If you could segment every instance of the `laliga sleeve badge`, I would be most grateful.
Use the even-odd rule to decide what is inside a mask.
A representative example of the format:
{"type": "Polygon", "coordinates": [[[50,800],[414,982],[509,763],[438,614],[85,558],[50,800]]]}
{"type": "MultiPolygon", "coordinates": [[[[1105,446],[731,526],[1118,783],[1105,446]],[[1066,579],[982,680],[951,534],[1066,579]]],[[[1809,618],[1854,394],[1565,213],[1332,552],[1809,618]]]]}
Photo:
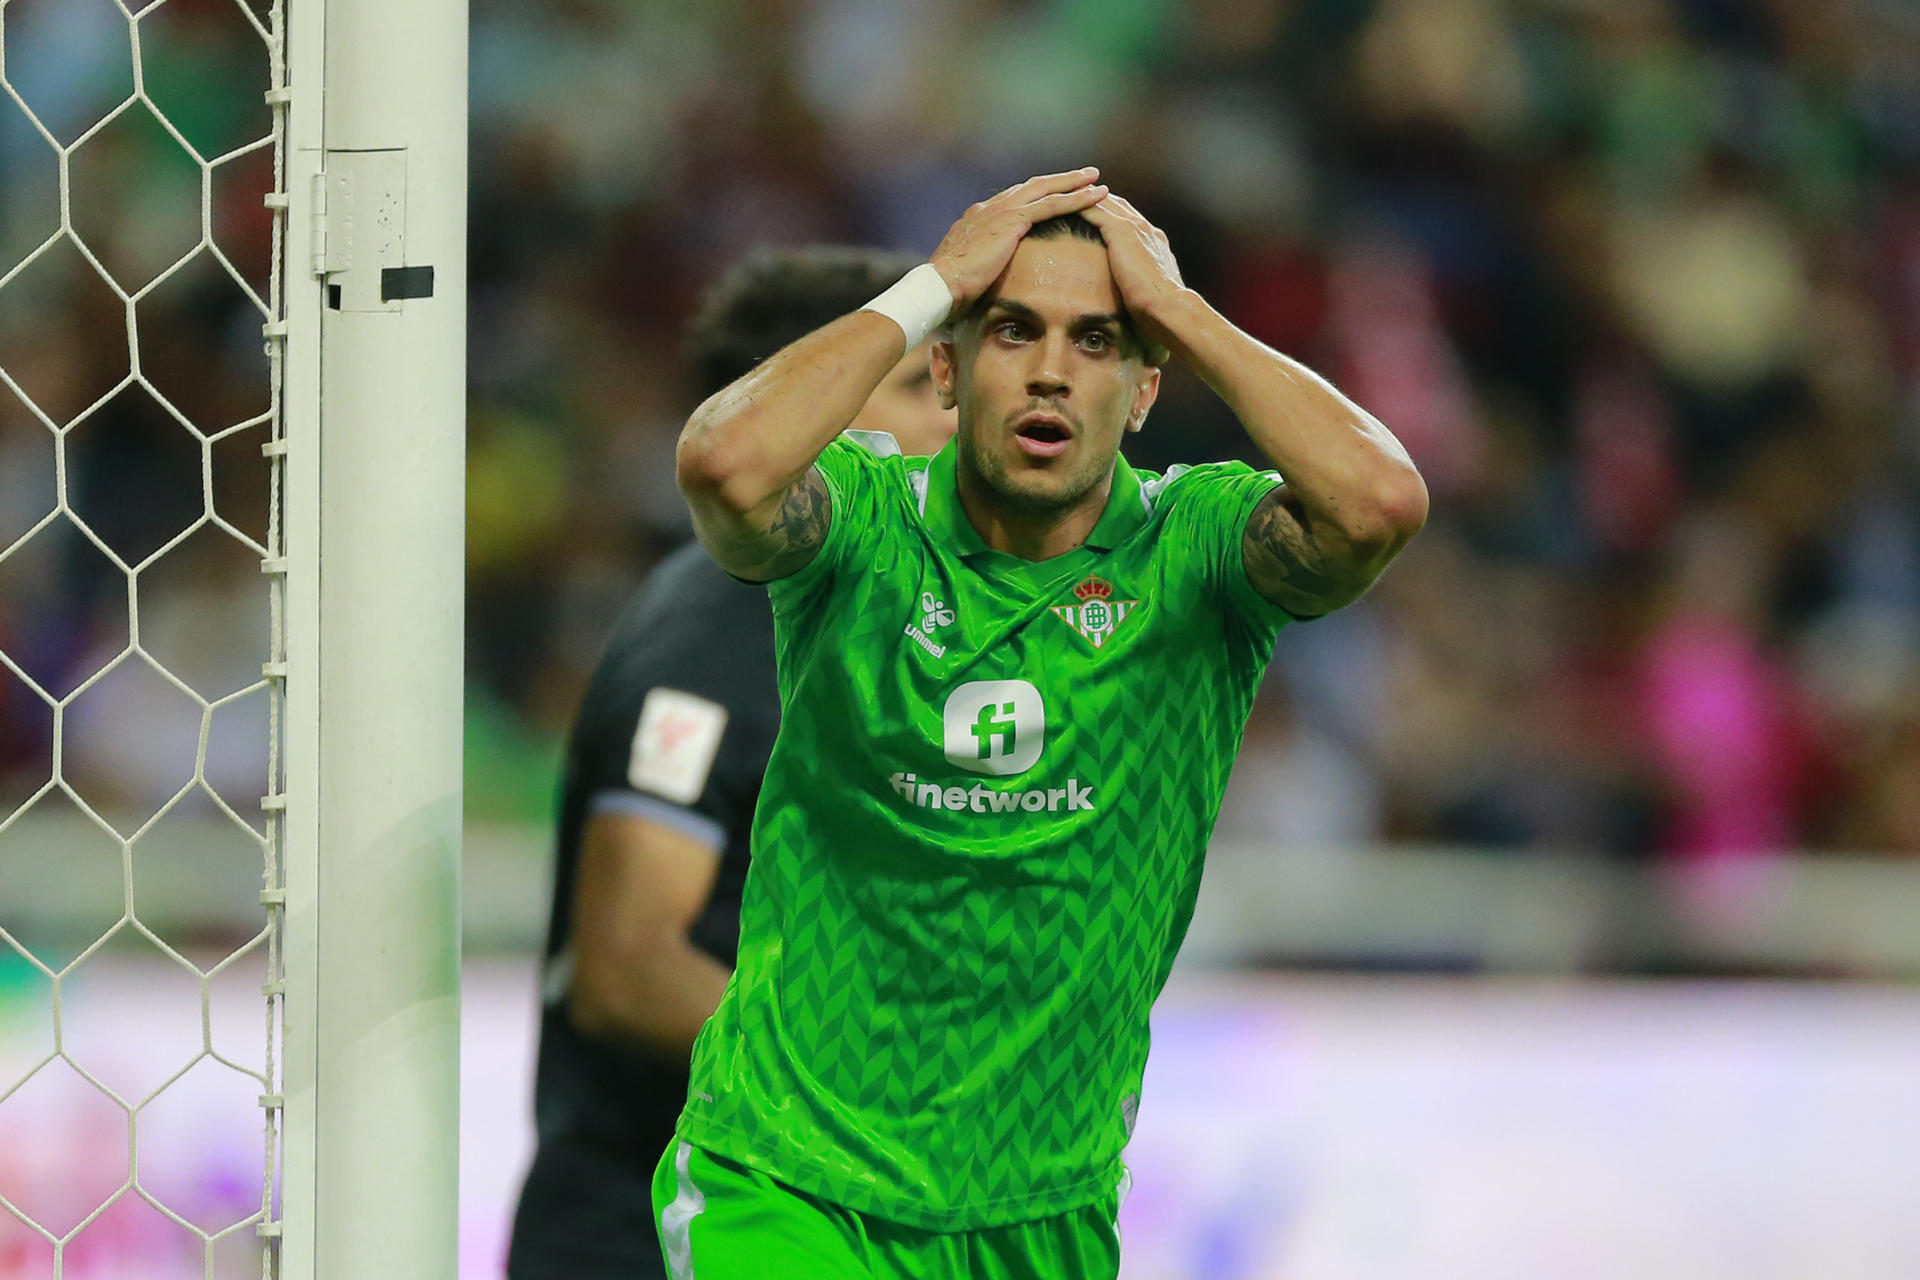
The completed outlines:
{"type": "Polygon", "coordinates": [[[646,695],[633,740],[627,774],[631,786],[686,806],[695,803],[706,786],[728,719],[727,707],[680,690],[656,686],[646,695]]]}

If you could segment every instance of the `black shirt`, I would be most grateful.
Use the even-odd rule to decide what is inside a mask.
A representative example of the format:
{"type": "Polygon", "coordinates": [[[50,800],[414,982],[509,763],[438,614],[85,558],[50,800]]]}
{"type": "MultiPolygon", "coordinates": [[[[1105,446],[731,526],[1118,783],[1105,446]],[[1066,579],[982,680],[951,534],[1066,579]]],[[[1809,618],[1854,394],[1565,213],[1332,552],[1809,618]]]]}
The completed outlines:
{"type": "Polygon", "coordinates": [[[689,933],[695,946],[731,968],[736,961],[741,893],[748,864],[751,820],[778,723],[772,618],[766,591],[731,579],[695,544],[665,558],[622,613],[589,686],[570,740],[559,822],[535,1096],[538,1147],[516,1217],[508,1267],[512,1280],[662,1274],[649,1193],[652,1173],[671,1138],[688,1087],[688,1068],[631,1048],[582,1037],[567,1021],[566,1000],[571,968],[571,916],[581,840],[589,817],[600,811],[628,812],[691,833],[722,850],[712,893],[689,933]]]}

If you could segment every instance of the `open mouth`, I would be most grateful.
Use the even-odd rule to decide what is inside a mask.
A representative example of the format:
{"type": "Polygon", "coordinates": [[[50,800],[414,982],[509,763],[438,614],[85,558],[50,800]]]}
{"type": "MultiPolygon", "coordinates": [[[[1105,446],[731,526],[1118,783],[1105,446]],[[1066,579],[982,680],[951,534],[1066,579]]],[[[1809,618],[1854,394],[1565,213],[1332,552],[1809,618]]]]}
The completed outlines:
{"type": "Polygon", "coordinates": [[[1041,457],[1055,456],[1064,451],[1071,438],[1071,433],[1066,427],[1056,421],[1040,418],[1024,422],[1016,428],[1015,438],[1022,450],[1032,456],[1041,457]]]}

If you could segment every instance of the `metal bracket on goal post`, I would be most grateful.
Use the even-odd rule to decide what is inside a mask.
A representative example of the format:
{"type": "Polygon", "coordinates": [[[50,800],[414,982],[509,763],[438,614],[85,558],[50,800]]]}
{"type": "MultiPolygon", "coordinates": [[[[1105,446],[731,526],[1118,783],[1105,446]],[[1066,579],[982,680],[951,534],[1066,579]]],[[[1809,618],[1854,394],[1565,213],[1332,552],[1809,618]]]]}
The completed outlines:
{"type": "Polygon", "coordinates": [[[450,1280],[456,1274],[465,387],[466,0],[288,0],[287,157],[284,197],[287,644],[284,821],[284,1082],[262,1105],[280,1109],[285,1137],[276,1275],[288,1280],[450,1280]]]}

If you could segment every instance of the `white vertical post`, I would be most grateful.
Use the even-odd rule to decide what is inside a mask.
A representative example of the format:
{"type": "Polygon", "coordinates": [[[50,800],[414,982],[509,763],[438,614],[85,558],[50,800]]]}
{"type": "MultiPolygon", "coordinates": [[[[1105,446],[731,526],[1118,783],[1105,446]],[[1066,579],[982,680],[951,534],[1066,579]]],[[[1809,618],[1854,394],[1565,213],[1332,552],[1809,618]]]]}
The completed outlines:
{"type": "Polygon", "coordinates": [[[456,1273],[464,505],[467,0],[288,0],[287,479],[288,598],[285,1089],[281,1272],[289,1280],[450,1280],[456,1273]]]}

